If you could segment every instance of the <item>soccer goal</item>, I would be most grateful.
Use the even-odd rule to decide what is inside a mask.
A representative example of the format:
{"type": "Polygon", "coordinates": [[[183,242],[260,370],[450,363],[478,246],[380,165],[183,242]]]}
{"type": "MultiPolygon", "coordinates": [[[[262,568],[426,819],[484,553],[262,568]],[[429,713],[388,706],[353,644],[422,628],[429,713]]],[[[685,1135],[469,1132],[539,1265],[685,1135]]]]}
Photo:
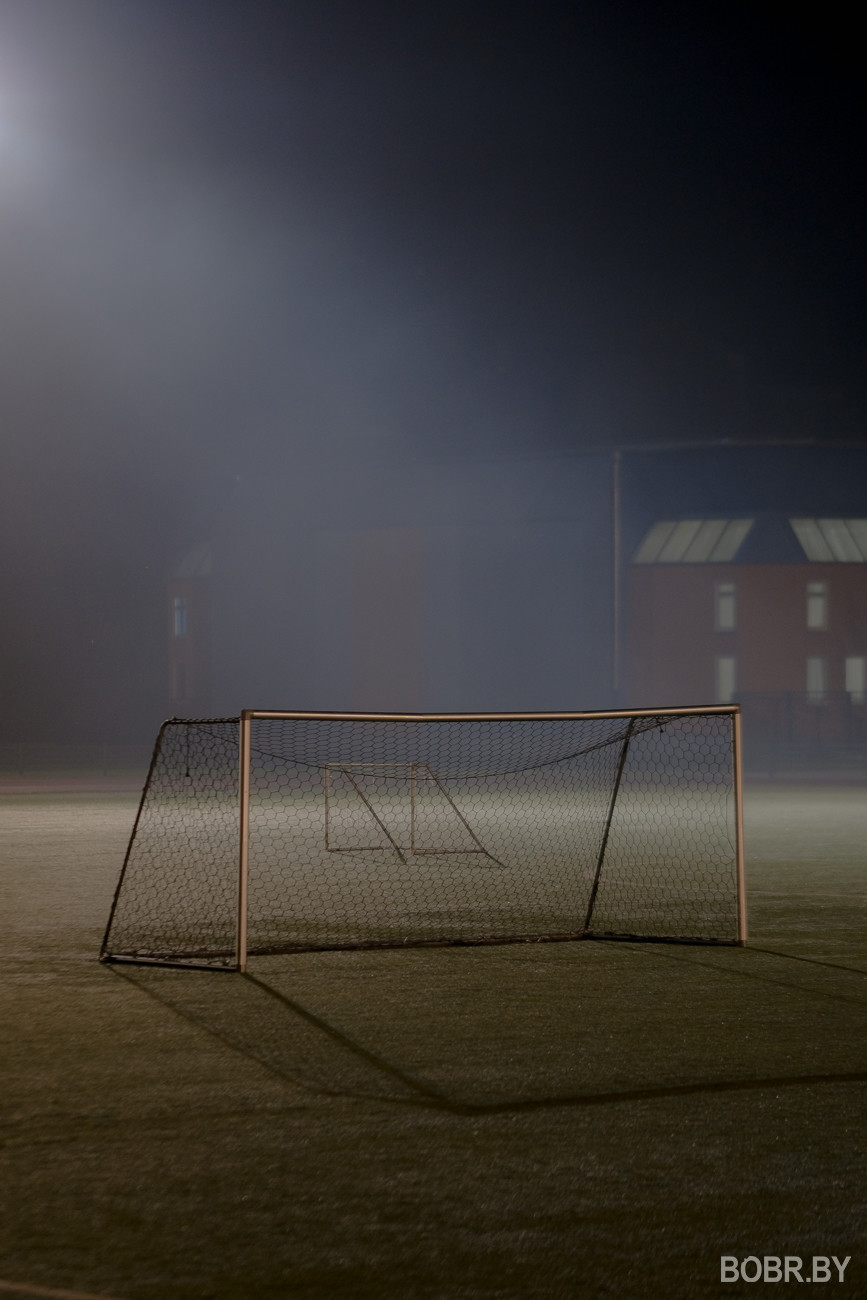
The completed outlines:
{"type": "Polygon", "coordinates": [[[626,712],[447,715],[394,715],[245,711],[239,719],[168,720],[160,731],[102,944],[101,959],[244,970],[249,956],[319,950],[598,939],[743,945],[746,935],[741,819],[740,716],[737,706],[626,712]]]}

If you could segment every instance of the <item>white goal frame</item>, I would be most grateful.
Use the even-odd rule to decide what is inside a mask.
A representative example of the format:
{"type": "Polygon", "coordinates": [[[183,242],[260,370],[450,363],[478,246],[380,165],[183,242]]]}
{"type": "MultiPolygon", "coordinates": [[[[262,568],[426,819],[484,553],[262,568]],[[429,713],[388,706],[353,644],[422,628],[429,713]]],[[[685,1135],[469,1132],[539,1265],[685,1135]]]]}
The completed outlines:
{"type": "MultiPolygon", "coordinates": [[[[240,715],[239,773],[240,833],[238,868],[236,970],[246,972],[248,957],[248,915],[250,848],[250,813],[253,722],[257,720],[356,721],[414,723],[449,722],[591,720],[710,715],[729,715],[732,720],[732,763],[737,901],[737,946],[746,946],[747,926],[743,844],[741,711],[738,704],[610,711],[491,713],[434,713],[430,714],[245,710],[240,715]]],[[[610,800],[600,856],[600,867],[614,810],[625,754],[624,750],[610,800]]],[[[349,763],[334,762],[331,766],[342,769],[353,766],[349,763]]],[[[427,767],[405,763],[393,766],[427,767]]]]}

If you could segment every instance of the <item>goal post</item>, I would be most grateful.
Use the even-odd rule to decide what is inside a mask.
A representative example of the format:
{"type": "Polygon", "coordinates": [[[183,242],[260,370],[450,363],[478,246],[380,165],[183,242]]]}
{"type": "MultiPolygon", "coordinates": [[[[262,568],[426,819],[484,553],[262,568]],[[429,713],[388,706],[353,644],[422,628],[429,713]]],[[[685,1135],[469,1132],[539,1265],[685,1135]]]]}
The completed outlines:
{"type": "Polygon", "coordinates": [[[102,943],[101,960],[245,970],[249,956],[319,950],[600,939],[742,945],[746,940],[741,801],[740,714],[737,705],[697,708],[569,713],[475,714],[382,714],[245,711],[236,719],[169,720],[161,728],[102,943]]]}

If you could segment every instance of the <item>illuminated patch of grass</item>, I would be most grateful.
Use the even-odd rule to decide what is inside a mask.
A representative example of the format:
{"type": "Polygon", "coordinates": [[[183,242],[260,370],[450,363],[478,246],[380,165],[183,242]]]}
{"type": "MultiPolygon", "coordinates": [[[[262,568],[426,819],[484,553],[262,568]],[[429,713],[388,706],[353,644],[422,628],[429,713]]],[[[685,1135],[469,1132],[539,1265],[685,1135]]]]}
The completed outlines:
{"type": "Polygon", "coordinates": [[[752,947],[741,951],[595,943],[464,950],[313,954],[259,959],[247,979],[227,974],[99,967],[95,956],[135,803],[125,797],[6,800],[0,811],[6,949],[0,1006],[5,1081],[0,1100],[2,1279],[145,1300],[282,1300],[286,1297],[718,1296],[720,1254],[852,1254],[846,1280],[853,1295],[864,1289],[862,1138],[865,1062],[865,974],[862,793],[794,791],[755,793],[747,811],[752,947]]]}

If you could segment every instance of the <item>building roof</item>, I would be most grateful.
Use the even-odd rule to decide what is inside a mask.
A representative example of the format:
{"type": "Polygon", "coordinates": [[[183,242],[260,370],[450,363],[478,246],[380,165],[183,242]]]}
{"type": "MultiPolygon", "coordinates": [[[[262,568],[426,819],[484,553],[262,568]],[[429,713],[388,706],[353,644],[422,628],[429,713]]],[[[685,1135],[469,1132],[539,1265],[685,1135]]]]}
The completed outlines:
{"type": "Polygon", "coordinates": [[[794,518],[789,521],[801,545],[808,560],[820,562],[867,562],[867,519],[816,519],[794,518]]]}
{"type": "Polygon", "coordinates": [[[792,563],[819,562],[867,563],[867,519],[794,518],[768,514],[760,517],[665,520],[654,522],[645,534],[633,557],[634,564],[731,563],[792,563]]]}
{"type": "Polygon", "coordinates": [[[671,563],[732,562],[754,523],[753,518],[735,519],[697,519],[656,522],[651,526],[634,555],[634,564],[671,563]]]}

